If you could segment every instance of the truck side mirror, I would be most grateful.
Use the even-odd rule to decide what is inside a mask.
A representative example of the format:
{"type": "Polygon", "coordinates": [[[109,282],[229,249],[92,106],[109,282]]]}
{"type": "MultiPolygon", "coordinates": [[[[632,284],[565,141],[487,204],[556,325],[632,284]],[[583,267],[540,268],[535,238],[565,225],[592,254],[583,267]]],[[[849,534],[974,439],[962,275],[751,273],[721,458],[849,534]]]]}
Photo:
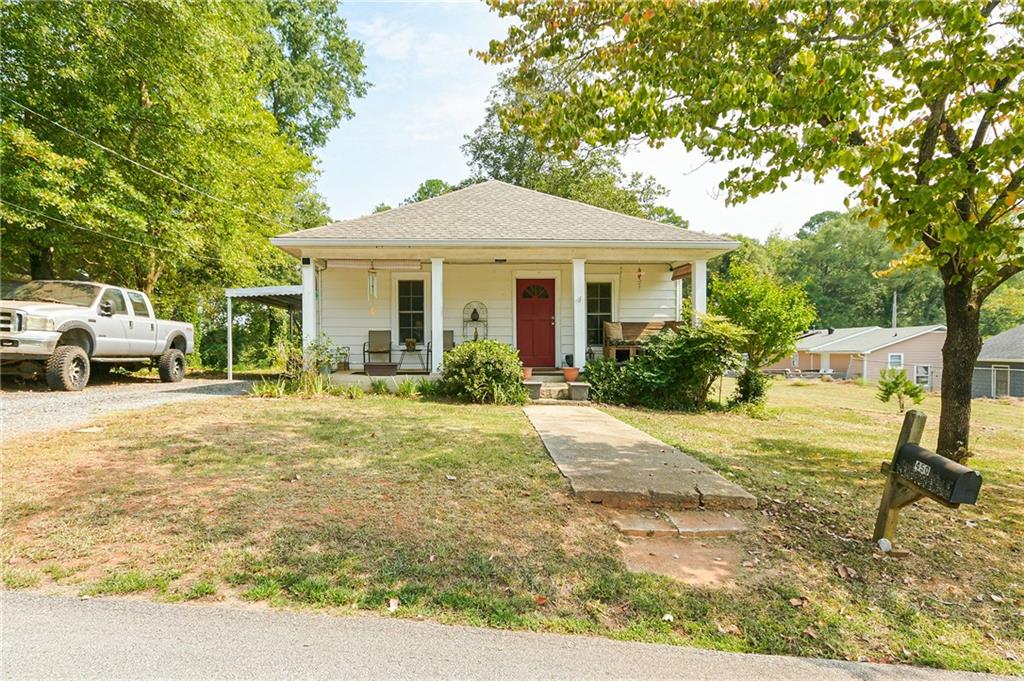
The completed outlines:
{"type": "Polygon", "coordinates": [[[114,311],[113,302],[109,301],[103,301],[100,305],[99,311],[101,315],[106,316],[112,316],[114,311]]]}

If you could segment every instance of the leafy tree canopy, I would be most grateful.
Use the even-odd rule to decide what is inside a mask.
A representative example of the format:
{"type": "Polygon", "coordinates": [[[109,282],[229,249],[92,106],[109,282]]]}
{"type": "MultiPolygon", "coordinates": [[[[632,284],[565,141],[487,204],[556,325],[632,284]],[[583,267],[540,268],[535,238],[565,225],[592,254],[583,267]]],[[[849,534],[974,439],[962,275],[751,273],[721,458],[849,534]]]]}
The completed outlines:
{"type": "Polygon", "coordinates": [[[514,83],[520,96],[501,110],[502,115],[547,149],[568,154],[582,147],[645,139],[655,146],[674,138],[716,160],[735,161],[722,184],[731,202],[783,188],[795,177],[823,178],[833,172],[855,189],[859,207],[873,226],[881,226],[903,257],[932,264],[941,275],[948,333],[944,351],[938,452],[963,457],[969,442],[972,368],[980,348],[979,313],[985,298],[1008,278],[1024,269],[1022,206],[1024,202],[1024,98],[1020,89],[1024,64],[1024,5],[1018,0],[929,1],[880,3],[867,0],[788,0],[722,3],[655,3],[626,0],[581,4],[542,0],[488,0],[499,13],[519,19],[503,40],[493,42],[482,56],[486,61],[516,64],[514,83]],[[535,86],[543,81],[546,90],[538,97],[535,86]]]}

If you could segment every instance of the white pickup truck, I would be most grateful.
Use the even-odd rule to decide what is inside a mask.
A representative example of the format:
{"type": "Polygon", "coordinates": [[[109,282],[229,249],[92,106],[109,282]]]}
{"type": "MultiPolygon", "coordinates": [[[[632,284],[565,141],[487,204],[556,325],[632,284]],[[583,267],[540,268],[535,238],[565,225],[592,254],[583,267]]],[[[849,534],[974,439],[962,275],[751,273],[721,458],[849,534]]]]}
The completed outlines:
{"type": "Polygon", "coordinates": [[[37,377],[43,373],[50,388],[61,390],[80,390],[86,386],[90,377],[104,374],[117,365],[134,371],[148,362],[157,364],[162,382],[182,381],[185,371],[185,355],[194,350],[194,330],[192,324],[156,319],[151,302],[143,292],[91,282],[36,280],[5,290],[0,305],[0,370],[7,372],[12,370],[25,377],[37,377]]]}

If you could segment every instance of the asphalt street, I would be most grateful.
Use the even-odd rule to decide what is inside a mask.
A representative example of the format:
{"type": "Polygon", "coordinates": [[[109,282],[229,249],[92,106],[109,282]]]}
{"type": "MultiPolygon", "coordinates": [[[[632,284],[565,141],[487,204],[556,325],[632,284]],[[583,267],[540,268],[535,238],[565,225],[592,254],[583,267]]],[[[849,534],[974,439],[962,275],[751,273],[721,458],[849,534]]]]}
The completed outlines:
{"type": "Polygon", "coordinates": [[[856,681],[979,678],[984,676],[892,666],[708,651],[674,646],[621,642],[593,637],[501,631],[368,616],[343,617],[216,605],[160,604],[134,599],[83,599],[4,591],[0,596],[0,676],[5,679],[180,679],[365,678],[610,679],[799,679],[856,681]]]}

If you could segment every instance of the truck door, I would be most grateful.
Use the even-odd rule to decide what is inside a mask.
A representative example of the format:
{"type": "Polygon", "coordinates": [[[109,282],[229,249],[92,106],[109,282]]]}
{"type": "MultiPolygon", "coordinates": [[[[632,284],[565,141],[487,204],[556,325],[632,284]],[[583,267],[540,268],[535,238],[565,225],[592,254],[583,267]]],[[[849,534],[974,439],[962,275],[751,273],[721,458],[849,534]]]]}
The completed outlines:
{"type": "Polygon", "coordinates": [[[111,287],[104,290],[97,304],[97,317],[95,323],[97,346],[93,355],[104,357],[119,357],[128,356],[130,345],[128,335],[130,317],[125,299],[121,289],[111,287]]]}
{"type": "Polygon", "coordinates": [[[155,354],[156,348],[156,327],[155,318],[146,298],[141,292],[128,290],[126,291],[131,307],[132,316],[129,322],[128,336],[130,345],[129,349],[131,356],[151,356],[155,354]]]}

